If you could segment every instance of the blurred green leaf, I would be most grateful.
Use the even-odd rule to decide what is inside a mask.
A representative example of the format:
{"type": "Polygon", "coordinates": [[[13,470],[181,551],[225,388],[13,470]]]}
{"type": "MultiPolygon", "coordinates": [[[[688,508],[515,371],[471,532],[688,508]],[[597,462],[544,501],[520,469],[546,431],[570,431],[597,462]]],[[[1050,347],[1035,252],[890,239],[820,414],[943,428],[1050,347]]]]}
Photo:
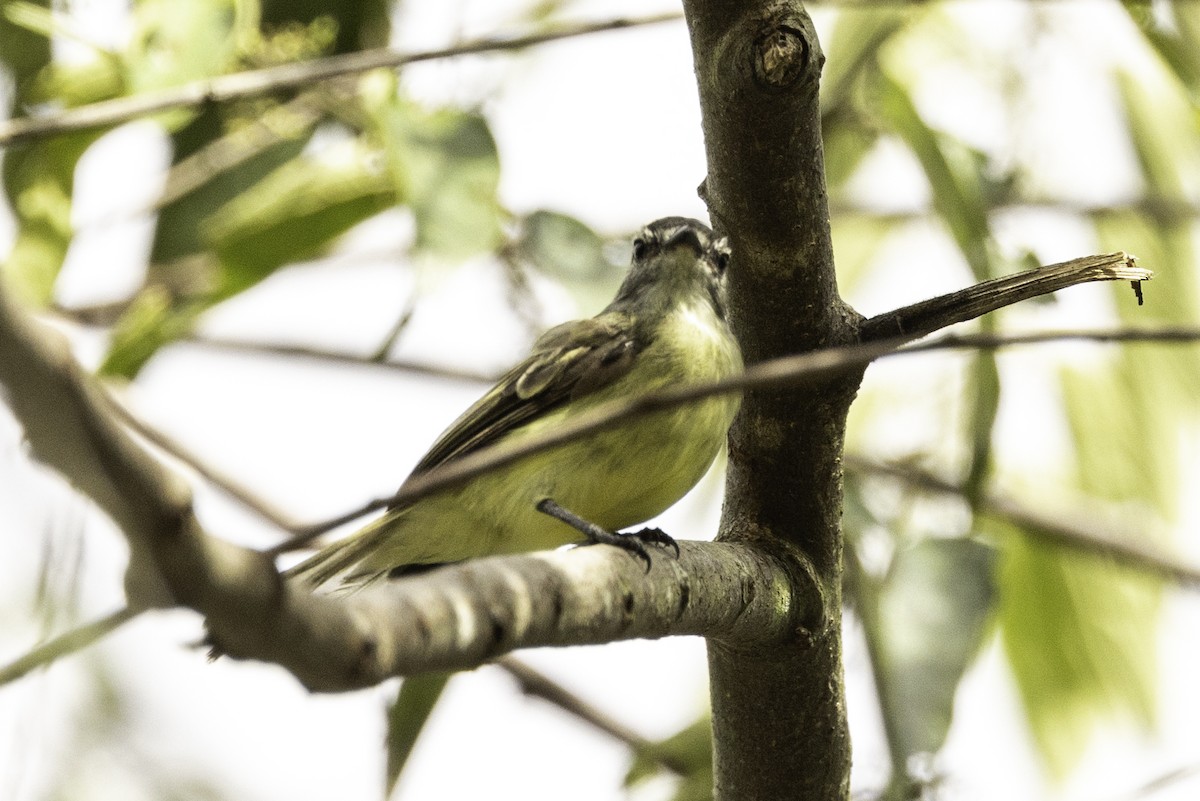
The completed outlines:
{"type": "Polygon", "coordinates": [[[185,82],[220,75],[235,67],[237,39],[233,34],[235,19],[235,0],[141,0],[133,5],[134,31],[126,55],[130,92],[136,93],[178,85],[185,82]]]}
{"type": "Polygon", "coordinates": [[[878,140],[879,133],[857,116],[847,113],[824,118],[823,147],[827,186],[831,195],[838,194],[854,174],[866,155],[870,152],[878,140]]]}
{"type": "Polygon", "coordinates": [[[289,161],[217,210],[202,227],[202,235],[221,261],[221,279],[215,296],[222,299],[250,287],[283,265],[318,254],[331,245],[335,238],[360,222],[389,207],[394,199],[391,183],[371,155],[356,146],[348,146],[322,158],[302,157],[289,161]]]}
{"type": "Polygon", "coordinates": [[[440,673],[406,678],[402,682],[395,701],[388,711],[386,785],[388,796],[392,792],[415,745],[418,738],[453,673],[440,673]]]}
{"type": "Polygon", "coordinates": [[[1076,481],[1083,492],[1110,500],[1139,502],[1155,510],[1165,519],[1172,519],[1176,512],[1178,479],[1177,475],[1179,406],[1171,403],[1158,378],[1145,368],[1139,353],[1134,359],[1127,358],[1107,370],[1091,372],[1066,368],[1062,371],[1060,379],[1076,460],[1076,481]]]}
{"type": "MultiPolygon", "coordinates": [[[[1180,448],[1179,426],[1182,419],[1195,420],[1200,406],[1200,354],[1195,349],[1123,348],[1105,376],[1065,370],[1062,380],[1078,456],[1077,469],[1082,488],[1105,497],[1142,500],[1168,520],[1177,513],[1180,448]]],[[[1121,318],[1130,323],[1193,324],[1200,315],[1200,289],[1197,285],[1196,250],[1190,221],[1127,213],[1098,215],[1094,223],[1103,248],[1129,250],[1156,273],[1145,306],[1138,307],[1126,285],[1112,286],[1113,302],[1121,318]]],[[[1134,77],[1120,72],[1116,78],[1131,138],[1150,196],[1171,200],[1186,200],[1191,190],[1187,175],[1200,170],[1200,119],[1179,85],[1164,74],[1134,77]]]]}
{"type": "Polygon", "coordinates": [[[831,31],[823,43],[826,65],[821,78],[821,99],[823,117],[836,114],[850,99],[855,79],[870,65],[874,65],[878,51],[887,40],[924,11],[907,7],[857,9],[850,8],[839,11],[831,31]]]}
{"type": "MultiPolygon", "coordinates": [[[[1120,72],[1117,81],[1131,139],[1150,196],[1169,201],[1188,202],[1196,181],[1184,179],[1200,174],[1200,116],[1178,87],[1165,80],[1154,81],[1151,75],[1136,79],[1120,72]]],[[[1196,253],[1191,221],[1170,217],[1160,218],[1124,213],[1100,215],[1096,219],[1097,232],[1104,246],[1131,252],[1156,273],[1150,300],[1145,307],[1137,307],[1123,291],[1116,296],[1118,310],[1124,319],[1144,321],[1148,318],[1168,323],[1189,324],[1197,319],[1200,303],[1200,288],[1197,284],[1196,253]]]]}
{"type": "Polygon", "coordinates": [[[694,722],[670,737],[656,743],[647,751],[634,755],[634,760],[625,778],[624,785],[629,788],[652,777],[665,774],[678,777],[679,782],[672,797],[672,801],[709,801],[713,796],[713,777],[711,757],[711,718],[704,714],[694,722]],[[666,771],[662,764],[664,758],[683,772],[666,771]]]}
{"type": "Polygon", "coordinates": [[[1001,636],[1038,748],[1053,772],[1061,778],[1078,761],[1098,723],[1127,715],[1148,726],[1153,720],[1155,707],[1156,627],[1159,587],[1143,576],[1128,573],[1100,558],[1089,558],[1045,544],[1014,531],[1006,524],[991,520],[992,529],[1005,529],[999,572],[1001,636]]]}
{"type": "Polygon", "coordinates": [[[1154,49],[1179,81],[1190,90],[1195,101],[1200,101],[1200,7],[1190,2],[1165,3],[1156,5],[1125,0],[1124,7],[1154,49]]]}
{"type": "Polygon", "coordinates": [[[118,97],[125,93],[125,75],[121,64],[115,58],[99,57],[85,63],[69,63],[55,62],[40,71],[35,82],[30,88],[29,101],[35,103],[50,103],[67,107],[73,107],[118,97]]]}
{"type": "Polygon", "coordinates": [[[540,209],[528,215],[523,220],[517,246],[521,254],[535,268],[549,276],[568,281],[592,281],[610,278],[615,268],[604,255],[604,240],[590,228],[578,219],[565,214],[540,209]]]}
{"type": "Polygon", "coordinates": [[[942,540],[926,539],[898,552],[879,594],[878,630],[884,675],[876,678],[888,687],[883,697],[891,748],[900,750],[902,765],[912,755],[939,751],[951,724],[954,700],[961,678],[976,655],[989,628],[995,598],[993,549],[970,539],[942,540]]]}
{"type": "Polygon", "coordinates": [[[839,286],[844,293],[852,293],[864,276],[883,244],[901,223],[891,218],[866,214],[836,214],[830,218],[839,286]]]}
{"type": "Polygon", "coordinates": [[[400,6],[386,0],[340,0],[334,3],[327,0],[260,0],[261,27],[268,32],[290,23],[308,25],[323,18],[331,23],[336,30],[333,52],[342,53],[371,48],[383,47],[388,45],[393,6],[400,6]]]}
{"type": "MultiPolygon", "coordinates": [[[[922,119],[907,89],[885,72],[880,72],[879,87],[881,99],[879,112],[890,128],[902,138],[922,165],[932,192],[934,209],[945,223],[977,282],[994,277],[1002,272],[988,218],[989,198],[997,192],[997,184],[986,175],[986,157],[953,138],[934,131],[922,119]]],[[[970,495],[977,493],[990,470],[992,433],[999,406],[1000,384],[994,353],[981,353],[976,357],[967,391],[971,413],[968,423],[970,454],[966,483],[970,495]]],[[[995,315],[986,315],[979,322],[983,332],[994,331],[997,325],[995,315]]]]}
{"type": "Polygon", "coordinates": [[[919,161],[927,177],[933,196],[933,204],[938,214],[944,221],[977,280],[984,280],[998,274],[994,261],[986,198],[989,191],[984,177],[980,155],[950,137],[937,133],[924,122],[906,88],[882,71],[879,80],[879,102],[877,110],[889,129],[901,137],[919,161]]]}
{"type": "Polygon", "coordinates": [[[538,271],[559,281],[573,296],[579,308],[587,310],[599,308],[613,296],[626,271],[610,259],[606,241],[583,222],[569,215],[547,210],[538,210],[523,218],[519,234],[513,246],[517,255],[538,271]]]}
{"type": "Polygon", "coordinates": [[[14,10],[19,21],[22,15],[22,8],[29,5],[37,15],[39,9],[44,13],[49,13],[50,5],[49,0],[30,2],[23,0],[0,0],[0,40],[4,45],[0,50],[0,60],[12,74],[16,89],[13,107],[20,108],[20,102],[28,92],[28,83],[34,79],[38,72],[51,61],[50,43],[45,35],[13,20],[14,10]]]}
{"type": "Polygon", "coordinates": [[[49,7],[24,0],[11,0],[0,5],[0,13],[9,23],[30,33],[49,39],[59,28],[49,7]]]}
{"type": "MultiPolygon", "coordinates": [[[[1003,577],[1004,641],[1039,749],[1060,777],[1076,763],[1096,725],[1121,713],[1149,726],[1154,716],[1155,630],[1159,607],[1159,585],[1143,576],[1128,574],[1101,558],[1089,558],[1015,538],[1005,546],[1003,577]]],[[[1076,483],[1087,495],[1154,508],[1164,519],[1173,516],[1177,496],[1178,412],[1156,371],[1165,365],[1147,369],[1152,361],[1169,354],[1161,349],[1124,350],[1109,366],[1090,372],[1066,367],[1060,376],[1065,412],[1074,446],[1076,483]]]]}
{"type": "Polygon", "coordinates": [[[1124,71],[1118,71],[1116,77],[1122,105],[1126,114],[1131,138],[1146,181],[1153,197],[1187,199],[1185,179],[1200,166],[1200,148],[1196,142],[1200,132],[1200,121],[1195,108],[1179,90],[1179,86],[1170,84],[1159,76],[1140,74],[1136,76],[1124,71]]]}
{"type": "Polygon", "coordinates": [[[846,9],[839,12],[831,32],[824,44],[826,66],[822,76],[821,102],[824,158],[827,185],[832,195],[849,180],[878,139],[879,131],[868,123],[861,109],[869,94],[858,90],[863,78],[874,80],[878,76],[877,57],[881,46],[923,12],[907,7],[890,9],[846,9]]]}
{"type": "Polygon", "coordinates": [[[199,310],[195,307],[176,308],[169,293],[161,287],[151,286],[141,290],[112,329],[108,351],[98,371],[101,375],[116,376],[131,379],[162,346],[185,334],[191,327],[199,310]]]}
{"type": "Polygon", "coordinates": [[[481,114],[453,109],[428,110],[398,98],[381,106],[376,113],[398,197],[412,208],[416,222],[416,247],[444,259],[457,260],[495,250],[502,242],[501,222],[502,212],[497,196],[500,168],[498,153],[487,122],[481,114]]]}
{"type": "MultiPolygon", "coordinates": [[[[71,207],[75,166],[84,151],[99,135],[93,132],[73,134],[5,149],[2,166],[4,189],[16,219],[16,233],[12,249],[4,258],[2,269],[4,284],[23,301],[38,306],[46,306],[52,298],[55,283],[72,238],[71,207]]],[[[0,2],[0,60],[12,74],[15,90],[11,97],[11,115],[21,117],[26,107],[43,98],[38,95],[38,80],[51,61],[50,44],[44,36],[12,22],[11,15],[14,8],[37,14],[39,9],[48,9],[48,3],[16,5],[11,2],[0,2]]]]}
{"type": "Polygon", "coordinates": [[[198,228],[206,253],[164,264],[153,265],[152,280],[119,321],[101,371],[132,378],[157,349],[188,332],[201,311],[258,283],[279,268],[324,251],[343,232],[391,205],[393,188],[368,155],[351,148],[345,158],[298,158],[287,162],[216,210],[198,228]]]}
{"type": "Polygon", "coordinates": [[[82,151],[77,140],[71,143],[61,141],[35,144],[6,153],[3,163],[4,185],[17,219],[17,233],[13,247],[4,263],[5,284],[24,302],[45,307],[52,298],[55,283],[73,234],[70,222],[73,165],[82,151]]]}
{"type": "MultiPolygon", "coordinates": [[[[974,356],[965,390],[970,406],[970,415],[967,420],[966,437],[969,450],[969,461],[964,486],[967,498],[973,503],[983,489],[991,469],[992,445],[993,433],[1001,399],[1001,382],[994,351],[982,351],[974,356]]],[[[994,316],[981,320],[981,328],[986,332],[993,332],[996,328],[994,316]]]]}
{"type": "MultiPolygon", "coordinates": [[[[307,144],[308,132],[266,147],[257,153],[238,162],[233,168],[215,172],[191,191],[184,194],[160,209],[151,252],[151,277],[158,265],[169,264],[187,256],[203,252],[209,247],[200,229],[204,221],[230,201],[299,155],[307,144]]],[[[175,163],[194,155],[226,135],[226,114],[215,108],[205,110],[172,135],[175,163]]]]}

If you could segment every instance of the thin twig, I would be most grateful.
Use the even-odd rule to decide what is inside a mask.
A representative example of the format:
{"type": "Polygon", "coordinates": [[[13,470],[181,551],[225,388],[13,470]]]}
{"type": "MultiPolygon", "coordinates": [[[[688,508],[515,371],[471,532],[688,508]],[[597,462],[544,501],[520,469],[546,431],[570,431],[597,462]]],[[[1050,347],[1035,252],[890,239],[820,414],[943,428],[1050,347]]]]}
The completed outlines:
{"type": "Polygon", "coordinates": [[[165,453],[185,464],[210,483],[214,485],[265,520],[285,531],[293,533],[301,533],[309,530],[306,525],[292,519],[286,512],[251,492],[240,484],[197,456],[181,443],[150,425],[132,413],[109,393],[103,393],[103,398],[110,412],[127,427],[165,453]]]}
{"type": "Polygon", "coordinates": [[[1154,273],[1136,266],[1134,257],[1122,252],[1089,256],[981,282],[961,290],[936,297],[870,318],[861,327],[861,341],[865,342],[902,337],[915,339],[953,324],[973,319],[1000,308],[1085,282],[1109,280],[1123,280],[1135,282],[1151,279],[1154,273]]]}
{"type": "Polygon", "coordinates": [[[380,68],[395,68],[414,63],[471,54],[517,50],[544,43],[602,32],[681,20],[683,14],[672,12],[637,18],[621,18],[592,23],[577,24],[520,36],[482,38],[449,47],[401,54],[385,48],[344,54],[236,73],[187,83],[177,87],[99,102],[44,116],[18,118],[0,124],[0,147],[9,146],[23,141],[116,124],[170,109],[189,108],[247,98],[310,85],[317,82],[380,68]]]}
{"type": "Polygon", "coordinates": [[[312,526],[309,531],[266,550],[271,557],[303,547],[312,539],[355,518],[388,507],[407,504],[531,456],[612,427],[621,422],[711,397],[751,390],[775,390],[793,388],[827,374],[858,367],[882,358],[949,350],[987,350],[1058,341],[1131,342],[1200,342],[1200,327],[1175,327],[1149,330],[1125,329],[1086,331],[1061,331],[1006,335],[982,335],[945,336],[933,342],[903,347],[910,340],[906,337],[860,345],[828,349],[764,362],[748,367],[743,373],[718,382],[691,385],[600,405],[539,436],[514,445],[508,444],[484,448],[440,467],[410,478],[396,494],[375,500],[334,520],[312,526]]]}
{"type": "Polygon", "coordinates": [[[1200,775],[1200,764],[1193,764],[1172,769],[1163,774],[1148,781],[1136,788],[1109,800],[1111,801],[1139,801],[1160,791],[1169,788],[1173,785],[1200,775]]]}
{"type": "MultiPolygon", "coordinates": [[[[1083,203],[1069,198],[1029,197],[1013,195],[992,203],[987,208],[988,213],[1010,213],[1016,211],[1030,211],[1068,214],[1087,217],[1139,214],[1155,219],[1169,221],[1184,221],[1200,218],[1200,205],[1184,199],[1147,195],[1116,204],[1083,203]]],[[[887,207],[850,202],[830,202],[830,218],[859,218],[900,223],[936,218],[939,213],[931,206],[907,207],[887,207]]]]}
{"type": "MultiPolygon", "coordinates": [[[[498,379],[499,374],[403,359],[391,359],[380,361],[375,354],[358,354],[313,347],[227,338],[192,331],[176,341],[210,349],[251,355],[302,359],[346,366],[382,369],[476,384],[492,384],[498,379]]],[[[51,311],[55,317],[82,326],[106,327],[113,324],[129,307],[131,301],[120,301],[114,303],[83,307],[54,307],[51,311]]],[[[403,324],[403,315],[397,324],[403,324]]]]}
{"type": "MultiPolygon", "coordinates": [[[[1111,557],[1123,565],[1166,578],[1191,589],[1200,589],[1200,567],[1158,549],[1141,544],[1132,532],[1115,528],[1095,519],[1095,515],[1081,511],[1075,514],[1054,513],[1032,509],[1001,493],[986,490],[978,499],[978,507],[982,513],[1007,520],[1029,534],[1055,544],[1091,554],[1111,557]]],[[[893,478],[923,490],[962,497],[965,492],[963,487],[912,465],[887,464],[847,453],[843,461],[848,469],[893,478]]]]}
{"type": "Polygon", "coordinates": [[[655,744],[609,716],[604,712],[521,660],[508,656],[496,660],[494,664],[504,670],[517,681],[524,694],[539,697],[589,724],[628,746],[635,754],[652,758],[665,768],[682,776],[686,771],[686,766],[680,764],[668,754],[664,754],[655,744]]]}
{"type": "Polygon", "coordinates": [[[33,670],[50,663],[61,657],[75,652],[104,637],[139,614],[128,606],[89,624],[75,628],[36,647],[15,660],[0,668],[0,686],[15,681],[33,670]]]}
{"type": "Polygon", "coordinates": [[[301,346],[242,341],[196,333],[185,337],[181,341],[213,349],[250,354],[304,359],[358,367],[371,367],[479,384],[491,384],[497,379],[499,375],[466,369],[435,365],[410,360],[392,359],[380,362],[369,355],[358,355],[301,346]]]}

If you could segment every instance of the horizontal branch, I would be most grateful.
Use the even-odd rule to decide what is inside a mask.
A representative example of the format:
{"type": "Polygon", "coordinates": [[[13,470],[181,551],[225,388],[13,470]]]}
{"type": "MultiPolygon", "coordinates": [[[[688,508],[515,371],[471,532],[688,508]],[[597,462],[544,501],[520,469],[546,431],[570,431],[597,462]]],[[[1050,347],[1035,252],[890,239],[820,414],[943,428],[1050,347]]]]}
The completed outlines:
{"type": "Polygon", "coordinates": [[[196,333],[185,337],[181,341],[207,348],[229,352],[310,360],[350,366],[376,368],[479,384],[490,384],[497,380],[498,375],[479,371],[398,359],[377,359],[367,356],[303,346],[244,341],[196,333]]]}
{"type": "MultiPolygon", "coordinates": [[[[1200,566],[1144,543],[1145,534],[1117,528],[1099,518],[1092,507],[1069,513],[1032,509],[1004,494],[990,490],[981,494],[977,502],[980,513],[1009,521],[1028,534],[1056,545],[1089,554],[1111,558],[1125,566],[1176,582],[1193,589],[1200,589],[1200,566]]],[[[847,470],[893,478],[918,489],[961,497],[966,494],[963,487],[925,470],[907,464],[888,464],[847,453],[844,462],[847,470]]]]}
{"type": "Polygon", "coordinates": [[[344,54],[241,72],[187,83],[177,87],[99,102],[48,115],[19,118],[0,123],[0,148],[28,140],[118,124],[170,109],[195,108],[203,105],[259,96],[309,85],[336,77],[361,73],[380,68],[395,68],[414,63],[472,54],[523,49],[535,45],[584,35],[679,20],[683,15],[674,12],[629,19],[622,18],[592,23],[578,24],[521,36],[483,38],[448,47],[407,53],[400,53],[384,48],[344,54]]]}
{"type": "MultiPolygon", "coordinates": [[[[990,214],[996,213],[1027,212],[1062,213],[1085,217],[1139,214],[1158,220],[1181,222],[1200,218],[1200,204],[1185,199],[1156,195],[1143,195],[1118,203],[1086,203],[1070,198],[1057,198],[1046,196],[1024,196],[1013,193],[988,205],[986,210],[990,214]]],[[[831,218],[858,218],[899,223],[936,218],[940,213],[931,205],[900,207],[888,207],[872,204],[833,201],[830,205],[831,218]]]]}
{"type": "Polygon", "coordinates": [[[178,603],[204,614],[214,643],[230,656],[260,659],[283,665],[311,689],[342,690],[372,685],[389,676],[471,667],[517,648],[684,634],[705,635],[742,647],[790,641],[821,615],[807,606],[820,597],[800,563],[784,563],[751,547],[711,543],[682,543],[679,559],[656,553],[650,574],[620,549],[600,547],[474,561],[339,597],[312,594],[306,587],[281,581],[272,561],[262,553],[218,540],[204,532],[192,513],[187,483],[149,456],[107,410],[93,379],[80,371],[61,336],[38,325],[0,291],[0,379],[34,454],[63,473],[113,517],[129,540],[134,554],[126,580],[155,585],[159,592],[112,619],[120,621],[148,604],[178,603]]]}
{"type": "MultiPolygon", "coordinates": [[[[490,384],[498,380],[499,374],[405,359],[379,358],[370,355],[305,346],[223,337],[196,331],[181,336],[176,342],[219,351],[257,356],[297,359],[354,367],[373,368],[478,384],[490,384]]],[[[113,325],[130,306],[131,300],[86,307],[55,307],[52,311],[56,318],[83,326],[104,328],[113,325]]]]}
{"type": "Polygon", "coordinates": [[[686,635],[710,636],[735,646],[756,647],[791,641],[817,616],[795,592],[797,574],[754,548],[735,544],[682,542],[679,559],[656,552],[651,573],[644,573],[641,563],[616,548],[586,547],[524,555],[477,559],[408,578],[377,584],[347,597],[312,595],[293,585],[284,585],[284,597],[269,617],[240,616],[208,621],[212,639],[225,654],[277,663],[290,670],[309,690],[338,691],[370,686],[391,676],[471,668],[518,648],[602,643],[626,639],[686,635]]]}
{"type": "Polygon", "coordinates": [[[861,341],[868,342],[899,337],[915,339],[954,324],[977,318],[985,314],[1016,303],[1086,282],[1121,280],[1138,282],[1152,279],[1154,273],[1136,265],[1135,258],[1123,252],[1084,257],[981,282],[965,289],[943,295],[872,317],[863,323],[860,335],[861,341]]]}

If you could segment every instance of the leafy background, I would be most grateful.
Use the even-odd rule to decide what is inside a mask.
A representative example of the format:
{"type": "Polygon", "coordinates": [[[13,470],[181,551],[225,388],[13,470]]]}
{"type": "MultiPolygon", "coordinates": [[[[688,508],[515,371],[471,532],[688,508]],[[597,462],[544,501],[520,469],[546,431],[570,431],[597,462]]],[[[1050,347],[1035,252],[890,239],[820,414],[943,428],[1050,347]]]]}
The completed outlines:
{"type": "MultiPolygon", "coordinates": [[[[164,113],[115,128],[40,139],[4,150],[3,281],[72,336],[79,353],[141,418],[296,520],[322,519],[390,491],[436,433],[546,325],[600,308],[619,280],[627,233],[658,215],[704,213],[694,190],[705,169],[686,33],[679,22],[377,72],[263,97],[164,113]]],[[[1196,597],[1104,559],[1067,552],[985,501],[997,492],[1082,526],[1102,526],[1200,558],[1195,522],[1197,354],[1190,348],[1060,346],[967,357],[938,355],[873,367],[852,416],[847,489],[848,658],[856,788],[900,797],[911,790],[954,797],[1150,798],[1144,782],[1179,772],[1154,798],[1195,797],[1197,768],[1196,597]],[[959,488],[951,495],[919,489],[929,471],[959,488]],[[905,465],[900,477],[873,469],[881,459],[905,465]]],[[[1018,2],[979,1],[860,7],[820,4],[813,10],[827,55],[822,98],[835,244],[843,294],[868,315],[1026,266],[1120,248],[1157,271],[1140,309],[1126,287],[1085,287],[981,321],[987,331],[1196,321],[1196,219],[1200,190],[1200,3],[1018,2]]],[[[0,692],[0,788],[10,798],[369,798],[383,793],[385,716],[395,685],[344,697],[310,698],[272,667],[203,662],[196,619],[181,613],[142,619],[93,650],[0,692]]],[[[262,66],[387,45],[425,50],[469,37],[652,10],[631,2],[404,3],[165,0],[46,3],[0,0],[3,101],[13,117],[56,110],[262,66]]],[[[682,640],[530,654],[533,663],[661,744],[636,754],[541,702],[522,698],[495,668],[453,678],[419,738],[396,792],[408,799],[520,787],[523,798],[611,798],[624,783],[637,798],[706,797],[703,646],[682,640]],[[682,780],[658,767],[663,752],[686,771],[682,780]]],[[[106,522],[22,454],[17,426],[5,418],[0,464],[3,653],[16,655],[42,636],[119,605],[122,546],[106,522]]],[[[199,511],[215,531],[264,546],[280,535],[208,482],[197,479],[199,511]]],[[[712,475],[662,523],[676,534],[701,537],[714,530],[720,476],[712,475]]],[[[395,726],[391,753],[402,752],[418,727],[395,726]]],[[[403,709],[427,707],[410,683],[403,709]]]]}

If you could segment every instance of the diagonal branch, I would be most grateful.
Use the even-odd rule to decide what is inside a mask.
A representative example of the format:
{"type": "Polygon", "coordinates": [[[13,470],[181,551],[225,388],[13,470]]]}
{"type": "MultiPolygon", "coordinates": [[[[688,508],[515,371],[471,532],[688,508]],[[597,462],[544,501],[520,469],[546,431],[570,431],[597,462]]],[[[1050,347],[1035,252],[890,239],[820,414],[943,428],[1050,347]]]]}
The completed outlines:
{"type": "Polygon", "coordinates": [[[254,494],[214,466],[203,461],[177,440],[144,422],[108,393],[104,393],[102,397],[110,413],[136,434],[160,450],[185,464],[208,482],[221,490],[263,519],[285,531],[296,533],[307,531],[307,526],[294,520],[283,510],[276,507],[268,501],[254,494]]]}
{"type": "MultiPolygon", "coordinates": [[[[1010,521],[1030,535],[1073,550],[1112,558],[1122,565],[1171,580],[1191,589],[1200,589],[1200,567],[1176,556],[1140,542],[1132,531],[1119,529],[1098,519],[1094,511],[1070,513],[1031,509],[1011,497],[997,491],[985,491],[978,499],[978,508],[981,513],[1010,521]]],[[[965,494],[962,487],[930,472],[908,464],[889,464],[850,454],[844,458],[848,470],[884,476],[901,481],[917,489],[961,497],[965,494]]]]}
{"type": "Polygon", "coordinates": [[[977,318],[985,314],[1013,304],[1085,282],[1119,280],[1134,281],[1140,304],[1140,292],[1136,283],[1153,277],[1153,272],[1136,266],[1136,258],[1123,252],[1084,257],[982,282],[962,290],[943,295],[870,318],[863,323],[860,334],[861,341],[870,342],[900,337],[915,339],[954,324],[977,318]]]}
{"type": "Polygon", "coordinates": [[[679,775],[685,775],[688,768],[672,755],[664,752],[654,743],[613,718],[606,713],[524,662],[510,657],[504,657],[494,662],[497,666],[507,672],[518,684],[522,692],[526,695],[538,697],[587,723],[625,745],[637,755],[654,759],[660,766],[679,775]]]}
{"type": "Polygon", "coordinates": [[[0,666],[0,687],[16,680],[36,669],[82,649],[101,639],[138,615],[140,611],[125,607],[88,624],[77,627],[61,635],[51,638],[12,661],[0,666]]]}
{"type": "Polygon", "coordinates": [[[746,369],[743,373],[718,382],[690,385],[624,400],[611,401],[579,415],[540,436],[529,438],[516,445],[502,444],[477,451],[438,468],[411,478],[400,491],[389,497],[377,499],[328,523],[314,524],[308,532],[267,550],[272,556],[298,549],[315,537],[358,516],[395,505],[409,503],[549,449],[571,442],[643,415],[691,403],[708,397],[754,389],[794,389],[824,376],[884,358],[950,350],[985,350],[1066,340],[1082,340],[1102,342],[1158,342],[1187,343],[1200,341],[1200,327],[1166,327],[1152,330],[1126,329],[1086,331],[1056,331],[1009,335],[976,334],[960,336],[948,335],[936,341],[904,347],[907,337],[860,345],[828,349],[762,362],[746,369]]]}
{"type": "Polygon", "coordinates": [[[573,25],[520,36],[483,38],[444,48],[400,54],[385,48],[351,53],[248,71],[187,83],[177,87],[104,101],[49,115],[15,119],[0,123],[0,148],[28,140],[116,124],[170,109],[189,108],[257,96],[310,85],[317,82],[380,68],[397,68],[408,64],[478,53],[517,50],[544,43],[590,34],[679,20],[681,14],[672,12],[631,19],[623,18],[573,25]]]}

